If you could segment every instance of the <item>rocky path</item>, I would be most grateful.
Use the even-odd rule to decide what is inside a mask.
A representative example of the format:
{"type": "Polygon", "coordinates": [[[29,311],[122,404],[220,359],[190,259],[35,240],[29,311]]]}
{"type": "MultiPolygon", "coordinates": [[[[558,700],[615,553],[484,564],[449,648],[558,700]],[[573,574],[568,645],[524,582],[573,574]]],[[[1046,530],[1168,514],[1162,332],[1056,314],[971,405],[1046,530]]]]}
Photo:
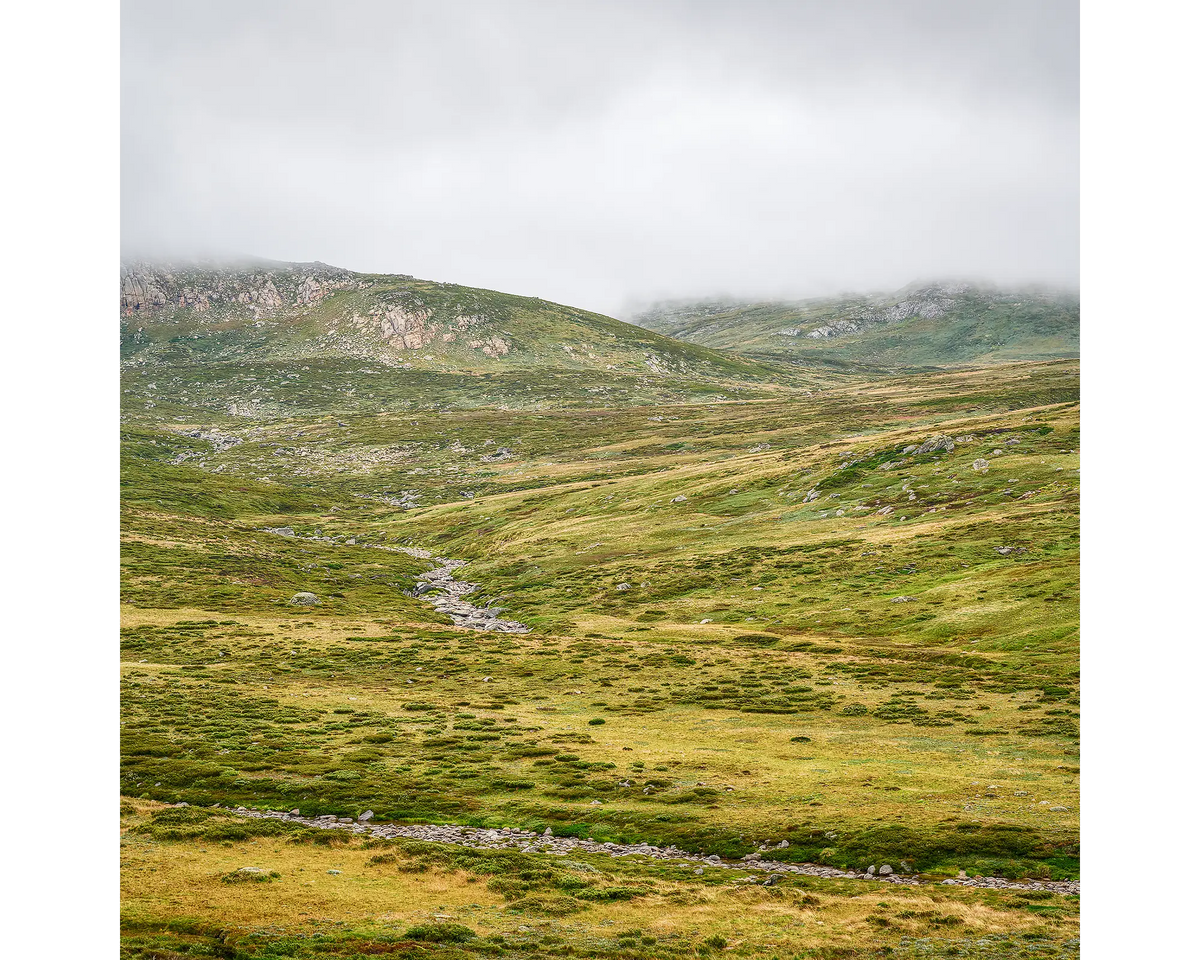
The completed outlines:
{"type": "MultiPolygon", "coordinates": [[[[940,881],[895,873],[888,864],[865,872],[845,871],[809,863],[795,864],[771,860],[761,852],[751,854],[739,861],[726,861],[715,855],[705,857],[670,846],[663,848],[648,844],[620,844],[553,836],[549,828],[542,834],[508,828],[491,829],[445,825],[409,825],[372,823],[373,814],[369,810],[356,820],[328,815],[311,818],[300,816],[298,812],[259,811],[238,807],[230,811],[245,817],[284,820],[319,829],[339,829],[380,839],[403,838],[468,847],[474,849],[513,849],[529,853],[543,853],[560,856],[579,852],[619,857],[639,856],[660,860],[693,863],[697,874],[709,869],[740,870],[767,874],[762,883],[773,884],[772,875],[795,874],[828,878],[855,879],[906,885],[936,884],[995,889],[1042,890],[1063,894],[1080,894],[1079,881],[1013,881],[991,877],[959,877],[940,881]]],[[[774,849],[787,847],[785,841],[774,849]]]]}

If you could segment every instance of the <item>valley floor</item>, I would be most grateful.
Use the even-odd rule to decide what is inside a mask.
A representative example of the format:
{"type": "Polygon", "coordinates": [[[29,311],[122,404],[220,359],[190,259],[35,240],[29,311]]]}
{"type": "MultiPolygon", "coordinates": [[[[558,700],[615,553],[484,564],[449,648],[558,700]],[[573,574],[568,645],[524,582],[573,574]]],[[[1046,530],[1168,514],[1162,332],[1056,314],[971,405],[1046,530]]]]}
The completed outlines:
{"type": "Polygon", "coordinates": [[[947,372],[790,391],[749,400],[600,408],[456,409],[437,404],[250,420],[201,408],[125,405],[122,467],[122,825],[124,953],[129,957],[406,956],[1075,956],[1078,862],[1079,461],[1078,364],[1065,362],[947,372]],[[584,841],[568,852],[478,849],[317,828],[306,820],[325,815],[354,819],[370,809],[374,822],[516,829],[584,841]],[[664,846],[741,865],[757,855],[783,866],[772,872],[597,852],[603,843],[664,846]],[[464,614],[427,574],[439,565],[417,550],[468,561],[454,576],[480,585],[464,614]],[[922,886],[789,871],[803,863],[856,874],[885,865],[922,886]],[[961,874],[1021,881],[1023,887],[944,884],[961,874]],[[214,806],[299,812],[295,818],[248,818],[214,806]],[[478,630],[490,620],[529,626],[529,633],[478,630]]]}

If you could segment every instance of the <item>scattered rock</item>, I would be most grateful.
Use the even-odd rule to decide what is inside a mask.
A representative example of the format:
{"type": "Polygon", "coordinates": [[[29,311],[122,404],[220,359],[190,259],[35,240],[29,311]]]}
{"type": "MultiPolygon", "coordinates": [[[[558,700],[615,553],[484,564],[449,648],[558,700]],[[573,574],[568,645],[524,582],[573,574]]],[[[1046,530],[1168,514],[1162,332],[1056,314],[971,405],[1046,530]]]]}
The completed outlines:
{"type": "MultiPolygon", "coordinates": [[[[719,856],[689,853],[673,846],[659,847],[649,844],[596,843],[592,838],[554,837],[549,827],[541,834],[512,828],[492,829],[452,825],[368,823],[328,815],[300,818],[299,822],[316,829],[337,829],[369,838],[386,839],[403,838],[482,849],[509,849],[562,856],[576,851],[620,857],[635,855],[664,860],[690,862],[694,873],[701,874],[708,865],[725,869],[736,865],[723,862],[719,856]]],[[[744,871],[757,871],[772,877],[787,873],[832,878],[869,880],[920,886],[920,878],[895,876],[889,864],[861,872],[811,864],[786,864],[763,858],[761,852],[747,855],[737,866],[744,871]]],[[[1079,894],[1079,881],[1010,881],[999,878],[968,878],[960,872],[960,879],[941,881],[949,885],[1050,891],[1066,894],[1079,894]]],[[[272,811],[252,811],[241,808],[237,811],[245,817],[265,819],[287,819],[289,814],[272,811]]],[[[588,865],[560,861],[571,868],[594,872],[588,865]]],[[[908,873],[912,866],[901,860],[901,870],[908,873]]],[[[828,839],[837,840],[837,833],[826,833],[828,839]]],[[[341,870],[328,870],[331,875],[339,875],[341,870]]],[[[783,840],[774,849],[787,846],[783,840]]]]}
{"type": "Polygon", "coordinates": [[[615,589],[622,592],[631,589],[631,585],[626,582],[621,582],[616,585],[615,589]]]}
{"type": "Polygon", "coordinates": [[[982,458],[977,458],[972,464],[972,469],[985,474],[988,470],[989,465],[988,461],[982,458]]]}
{"type": "Polygon", "coordinates": [[[358,821],[361,823],[365,823],[371,820],[375,815],[372,810],[368,810],[358,815],[358,821]]]}
{"type": "Polygon", "coordinates": [[[913,602],[917,599],[915,597],[907,596],[899,596],[892,599],[890,602],[895,603],[904,603],[913,602]]]}
{"type": "Polygon", "coordinates": [[[675,503],[686,502],[688,498],[683,495],[679,495],[671,500],[670,503],[675,503]]]}
{"type": "Polygon", "coordinates": [[[298,592],[292,596],[289,602],[294,605],[301,605],[306,606],[319,605],[321,602],[317,595],[310,592],[298,592]]]}

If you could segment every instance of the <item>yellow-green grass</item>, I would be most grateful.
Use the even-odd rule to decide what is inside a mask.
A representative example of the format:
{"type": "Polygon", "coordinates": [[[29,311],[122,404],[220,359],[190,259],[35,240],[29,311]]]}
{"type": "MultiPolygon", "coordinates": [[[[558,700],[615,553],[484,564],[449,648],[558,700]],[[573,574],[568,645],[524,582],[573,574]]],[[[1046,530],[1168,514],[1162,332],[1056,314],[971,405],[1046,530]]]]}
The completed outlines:
{"type": "MultiPolygon", "coordinates": [[[[216,425],[245,439],[220,453],[176,431],[215,422],[196,407],[161,419],[140,411],[124,437],[122,508],[122,792],[141,802],[219,803],[352,816],[370,807],[382,819],[516,826],[608,840],[642,840],[737,858],[766,842],[789,841],[780,858],[855,867],[904,861],[930,875],[1078,876],[1078,577],[1079,419],[1076,365],[1063,362],[930,374],[817,391],[779,390],[773,400],[543,411],[389,409],[216,425]],[[463,631],[406,591],[426,563],[376,546],[413,545],[472,561],[461,573],[534,630],[523,637],[463,631]],[[902,454],[933,435],[963,436],[952,453],[902,454]],[[414,490],[421,506],[403,511],[378,498],[414,490]],[[301,589],[319,594],[319,607],[288,605],[301,589]],[[262,532],[291,525],[298,538],[262,532]],[[505,445],[508,459],[482,460],[505,445]]],[[[910,917],[890,927],[868,913],[807,922],[802,934],[844,938],[780,941],[780,955],[890,943],[901,957],[931,931],[910,917]]],[[[679,935],[687,950],[701,951],[707,925],[751,956],[772,939],[736,926],[746,916],[804,918],[761,887],[729,896],[679,935]]],[[[568,945],[591,935],[586,922],[624,924],[653,898],[594,905],[550,921],[568,945]]],[[[969,928],[1035,938],[1013,946],[1042,956],[1034,903],[969,928]]],[[[337,920],[359,940],[391,936],[366,907],[337,920]]],[[[137,915],[127,942],[146,945],[141,919],[204,918],[182,902],[137,915]]],[[[993,894],[924,889],[919,895],[981,905],[993,894]]],[[[993,955],[945,929],[937,947],[993,955]]],[[[253,885],[252,904],[293,882],[288,867],[280,880],[253,885]]],[[[427,944],[411,955],[451,956],[467,947],[427,944]]],[[[203,857],[192,840],[175,840],[175,858],[203,857]]],[[[1057,925],[1045,950],[1073,949],[1057,925]]],[[[651,885],[694,882],[655,873],[651,885]]],[[[403,875],[419,892],[428,876],[403,875]]]]}
{"type": "Polygon", "coordinates": [[[769,888],[747,872],[707,870],[700,876],[676,865],[582,854],[568,859],[536,854],[480,854],[409,841],[363,841],[315,837],[305,831],[237,839],[227,820],[193,822],[186,840],[172,839],[172,819],[153,803],[127,802],[122,805],[122,914],[126,948],[134,956],[232,955],[241,957],[335,955],[473,956],[478,955],[665,957],[727,953],[737,956],[873,956],[888,946],[905,956],[915,938],[926,955],[947,956],[990,940],[979,956],[1069,956],[1077,954],[1078,900],[1060,895],[785,877],[769,888]],[[466,927],[475,935],[444,954],[409,933],[430,925],[466,927]],[[267,879],[238,882],[243,867],[258,867],[267,879]],[[234,953],[206,952],[216,945],[234,953]]]}

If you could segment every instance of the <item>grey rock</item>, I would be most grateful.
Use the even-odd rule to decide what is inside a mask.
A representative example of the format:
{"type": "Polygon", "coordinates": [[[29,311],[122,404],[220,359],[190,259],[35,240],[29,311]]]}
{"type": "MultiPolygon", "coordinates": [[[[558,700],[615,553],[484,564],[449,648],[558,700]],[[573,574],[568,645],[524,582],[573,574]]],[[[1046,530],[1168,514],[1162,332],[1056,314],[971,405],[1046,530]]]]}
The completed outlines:
{"type": "Polygon", "coordinates": [[[294,605],[301,605],[306,606],[319,605],[322,601],[316,595],[310,592],[297,592],[288,602],[294,605]]]}
{"type": "Polygon", "coordinates": [[[884,863],[879,869],[879,876],[887,876],[893,874],[894,870],[890,865],[884,863]]]}
{"type": "Polygon", "coordinates": [[[615,589],[622,592],[631,589],[631,585],[626,582],[621,582],[616,585],[615,589]]]}
{"type": "Polygon", "coordinates": [[[895,603],[903,603],[914,602],[916,598],[909,596],[897,596],[899,597],[892,598],[890,602],[895,603]]]}
{"type": "Polygon", "coordinates": [[[686,502],[688,498],[683,495],[679,495],[671,500],[670,503],[675,503],[686,502]]]}
{"type": "Polygon", "coordinates": [[[358,821],[361,823],[365,823],[371,820],[375,815],[372,810],[368,810],[358,815],[358,821]]]}
{"type": "Polygon", "coordinates": [[[977,458],[972,464],[972,469],[979,472],[985,473],[988,471],[989,465],[988,460],[981,458],[977,458]]]}
{"type": "Polygon", "coordinates": [[[954,442],[950,437],[939,435],[919,445],[914,452],[919,455],[940,451],[952,452],[955,446],[954,442]]]}

